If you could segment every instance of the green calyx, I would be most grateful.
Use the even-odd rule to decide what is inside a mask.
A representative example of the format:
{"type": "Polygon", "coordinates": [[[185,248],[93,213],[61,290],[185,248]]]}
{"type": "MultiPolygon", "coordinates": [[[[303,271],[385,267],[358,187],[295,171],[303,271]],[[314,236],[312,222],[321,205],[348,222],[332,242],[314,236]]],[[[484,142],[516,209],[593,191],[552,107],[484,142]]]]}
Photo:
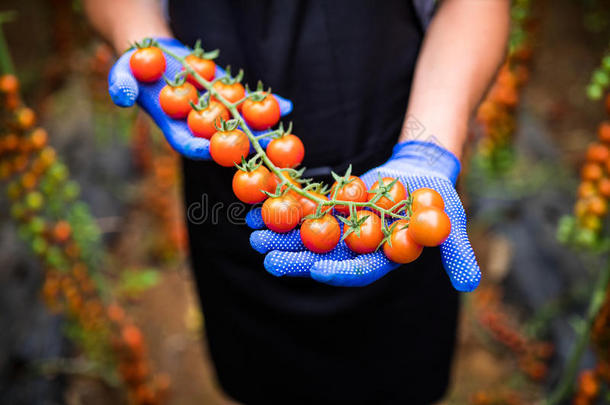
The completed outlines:
{"type": "Polygon", "coordinates": [[[304,179],[303,182],[308,182],[306,187],[303,188],[304,191],[312,191],[322,195],[324,195],[328,194],[329,190],[328,186],[325,184],[321,182],[309,182],[311,179],[304,179]]]}
{"type": "MultiPolygon", "coordinates": [[[[271,94],[271,88],[269,87],[267,91],[264,91],[264,87],[263,82],[259,80],[257,84],[257,87],[256,91],[248,95],[248,99],[257,102],[263,101],[267,96],[271,94]]],[[[246,86],[246,93],[250,93],[250,91],[247,85],[246,86]]]]}
{"type": "Polygon", "coordinates": [[[356,236],[360,237],[361,229],[362,224],[368,219],[370,215],[366,215],[359,218],[356,214],[356,210],[354,206],[350,204],[350,217],[346,218],[338,216],[339,220],[343,222],[348,228],[344,233],[341,239],[343,240],[352,233],[356,233],[356,236]]]}
{"type": "Polygon", "coordinates": [[[136,49],[141,49],[153,47],[158,47],[158,43],[155,39],[148,37],[148,38],[141,39],[143,40],[133,42],[130,47],[129,50],[136,49]]]}
{"type": "Polygon", "coordinates": [[[238,170],[246,172],[251,172],[257,169],[261,166],[262,162],[262,160],[259,155],[255,155],[255,156],[247,161],[246,161],[244,157],[242,155],[241,162],[242,163],[236,163],[235,165],[238,170]]]}
{"type": "Polygon", "coordinates": [[[398,182],[397,178],[393,179],[390,183],[384,185],[383,179],[380,173],[378,171],[378,180],[377,184],[378,184],[377,188],[370,190],[370,193],[375,193],[375,196],[371,200],[372,204],[378,201],[384,197],[392,202],[396,202],[393,198],[389,192],[394,186],[398,182]]]}
{"type": "Polygon", "coordinates": [[[271,135],[272,139],[280,139],[284,137],[285,135],[293,133],[292,132],[293,127],[293,123],[294,122],[290,121],[286,130],[284,128],[283,122],[280,122],[279,125],[278,129],[276,131],[272,131],[273,135],[271,135]]]}
{"type": "Polygon", "coordinates": [[[208,60],[212,60],[218,57],[219,55],[219,49],[216,49],[212,51],[206,52],[204,50],[201,46],[201,41],[202,40],[198,39],[195,44],[194,48],[190,54],[199,58],[208,60]]]}
{"type": "Polygon", "coordinates": [[[178,72],[175,76],[173,80],[169,78],[165,75],[163,75],[165,81],[168,86],[173,87],[179,87],[183,85],[185,82],[187,73],[186,69],[182,71],[178,72]]]}
{"type": "Polygon", "coordinates": [[[210,96],[207,92],[205,93],[199,97],[198,101],[196,104],[191,101],[190,104],[194,110],[198,111],[196,112],[202,111],[208,108],[210,103],[210,96]]]}
{"type": "Polygon", "coordinates": [[[337,186],[334,191],[333,194],[332,198],[334,199],[338,191],[344,187],[346,185],[352,182],[353,180],[354,179],[350,179],[352,171],[352,165],[350,164],[344,176],[340,176],[336,173],[334,171],[330,171],[333,178],[336,182],[337,186]]]}
{"type": "Polygon", "coordinates": [[[238,126],[240,122],[236,119],[231,119],[227,121],[223,120],[225,119],[220,118],[220,125],[217,124],[215,120],[214,125],[217,130],[218,131],[227,132],[235,130],[238,126]]]}
{"type": "Polygon", "coordinates": [[[224,84],[227,85],[231,85],[236,83],[240,83],[243,79],[244,74],[243,69],[240,69],[235,77],[231,76],[231,68],[229,64],[225,69],[226,74],[219,79],[218,80],[224,84]]]}

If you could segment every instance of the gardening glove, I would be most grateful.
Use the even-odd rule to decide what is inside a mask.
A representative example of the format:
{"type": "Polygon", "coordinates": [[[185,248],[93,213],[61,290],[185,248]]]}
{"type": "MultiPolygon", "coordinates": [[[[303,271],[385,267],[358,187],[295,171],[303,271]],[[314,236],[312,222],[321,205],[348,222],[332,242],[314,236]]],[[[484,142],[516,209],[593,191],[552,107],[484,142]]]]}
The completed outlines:
{"type": "MultiPolygon", "coordinates": [[[[136,51],[132,49],[124,53],[118,60],[110,71],[108,79],[110,96],[116,105],[122,107],[131,107],[136,102],[151,116],[157,125],[161,129],[170,145],[179,153],[188,158],[202,160],[210,160],[209,145],[209,140],[194,136],[190,131],[185,120],[176,120],[166,115],[162,110],[159,103],[159,92],[166,84],[163,78],[153,83],[146,83],[138,82],[132,75],[129,62],[131,55],[136,51]]],[[[192,51],[176,39],[161,38],[155,40],[161,45],[180,57],[184,57],[192,51]]],[[[165,76],[171,79],[182,69],[182,63],[166,54],[166,65],[165,76]]],[[[292,103],[288,100],[275,95],[279,103],[282,117],[292,111],[292,103]]],[[[225,76],[225,71],[217,66],[216,71],[216,77],[225,76]]],[[[269,143],[270,139],[261,138],[261,144],[269,143]]],[[[259,132],[253,131],[257,135],[266,131],[259,132]]]]}
{"type": "MultiPolygon", "coordinates": [[[[449,237],[440,247],[442,261],[451,282],[457,291],[473,291],[478,285],[482,276],[466,232],[466,215],[454,185],[460,170],[460,163],[453,154],[433,143],[417,141],[408,141],[396,145],[390,159],[384,164],[365,173],[361,178],[369,189],[380,176],[397,178],[412,191],[424,187],[431,188],[440,193],[445,203],[445,210],[451,220],[451,231],[449,237]]],[[[388,260],[381,249],[373,253],[360,255],[353,252],[342,242],[332,251],[326,254],[317,254],[307,250],[300,240],[299,230],[281,234],[266,230],[258,230],[251,233],[250,242],[254,249],[261,253],[266,253],[264,264],[267,271],[278,276],[309,276],[321,282],[337,286],[363,286],[374,282],[400,265],[388,260]]],[[[259,208],[250,212],[246,217],[248,225],[256,229],[264,227],[259,208]]]]}

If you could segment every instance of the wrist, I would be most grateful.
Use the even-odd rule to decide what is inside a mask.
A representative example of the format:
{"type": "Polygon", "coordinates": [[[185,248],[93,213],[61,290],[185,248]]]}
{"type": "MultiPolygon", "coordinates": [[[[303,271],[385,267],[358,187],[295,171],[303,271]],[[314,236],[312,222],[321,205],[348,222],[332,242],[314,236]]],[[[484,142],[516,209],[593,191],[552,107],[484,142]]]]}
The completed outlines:
{"type": "Polygon", "coordinates": [[[172,34],[167,27],[161,27],[152,27],[148,28],[138,27],[133,27],[129,29],[122,27],[116,30],[113,34],[111,39],[111,43],[116,53],[120,55],[132,46],[134,42],[139,41],[145,38],[173,38],[172,34]]]}
{"type": "MultiPolygon", "coordinates": [[[[453,110],[445,109],[441,109],[442,114],[434,115],[427,114],[422,110],[409,109],[405,118],[398,143],[415,140],[434,143],[450,152],[459,159],[461,159],[464,143],[466,139],[468,130],[468,118],[469,114],[455,107],[453,110]]],[[[430,109],[425,111],[439,111],[430,109]]]]}
{"type": "Polygon", "coordinates": [[[395,162],[401,161],[408,162],[409,166],[416,168],[416,171],[422,174],[433,174],[439,177],[445,178],[455,185],[456,181],[461,169],[460,161],[455,154],[433,142],[411,140],[395,144],[390,161],[395,162]]]}

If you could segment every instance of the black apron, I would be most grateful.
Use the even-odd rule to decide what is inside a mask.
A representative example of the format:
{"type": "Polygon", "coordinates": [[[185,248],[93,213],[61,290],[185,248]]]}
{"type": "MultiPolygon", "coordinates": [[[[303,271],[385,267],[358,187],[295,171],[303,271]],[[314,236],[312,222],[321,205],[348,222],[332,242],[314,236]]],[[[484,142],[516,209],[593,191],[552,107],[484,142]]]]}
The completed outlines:
{"type": "MultiPolygon", "coordinates": [[[[249,246],[250,229],[243,222],[244,212],[231,192],[232,169],[222,168],[214,163],[184,160],[184,183],[193,270],[202,305],[210,351],[222,387],[233,398],[247,404],[428,404],[440,398],[446,390],[455,339],[458,299],[441,265],[439,249],[427,248],[415,263],[402,267],[364,288],[337,288],[305,278],[276,278],[263,270],[263,257],[249,246]]],[[[168,3],[172,30],[178,39],[191,46],[200,37],[206,50],[221,49],[217,64],[245,69],[247,81],[253,88],[260,79],[275,92],[294,101],[294,112],[284,121],[294,121],[294,133],[301,137],[306,149],[304,164],[316,178],[327,179],[330,168],[341,173],[351,162],[357,175],[386,162],[399,135],[406,109],[415,62],[424,33],[409,0],[259,1],[202,0],[198,1],[172,0],[168,3]]]]}

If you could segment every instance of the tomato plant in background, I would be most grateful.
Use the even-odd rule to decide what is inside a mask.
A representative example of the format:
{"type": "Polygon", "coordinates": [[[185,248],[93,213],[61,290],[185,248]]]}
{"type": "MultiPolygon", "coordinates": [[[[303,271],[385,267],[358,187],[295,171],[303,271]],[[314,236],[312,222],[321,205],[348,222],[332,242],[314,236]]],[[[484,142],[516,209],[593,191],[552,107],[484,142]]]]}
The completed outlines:
{"type": "Polygon", "coordinates": [[[104,369],[110,368],[113,364],[111,352],[117,353],[119,375],[127,386],[131,404],[160,404],[169,387],[169,380],[164,375],[152,376],[147,361],[145,347],[138,328],[126,317],[116,315],[121,309],[115,304],[107,305],[102,288],[98,283],[101,251],[99,240],[99,230],[84,203],[78,200],[79,186],[69,179],[68,169],[59,159],[54,149],[48,145],[48,134],[43,128],[35,127],[35,113],[22,104],[18,92],[18,81],[14,75],[6,74],[0,77],[0,96],[2,128],[0,135],[0,180],[7,184],[6,191],[11,203],[11,215],[19,225],[19,235],[29,243],[31,249],[46,269],[42,291],[44,300],[52,310],[64,313],[69,321],[68,336],[76,342],[89,359],[104,369]]]}

